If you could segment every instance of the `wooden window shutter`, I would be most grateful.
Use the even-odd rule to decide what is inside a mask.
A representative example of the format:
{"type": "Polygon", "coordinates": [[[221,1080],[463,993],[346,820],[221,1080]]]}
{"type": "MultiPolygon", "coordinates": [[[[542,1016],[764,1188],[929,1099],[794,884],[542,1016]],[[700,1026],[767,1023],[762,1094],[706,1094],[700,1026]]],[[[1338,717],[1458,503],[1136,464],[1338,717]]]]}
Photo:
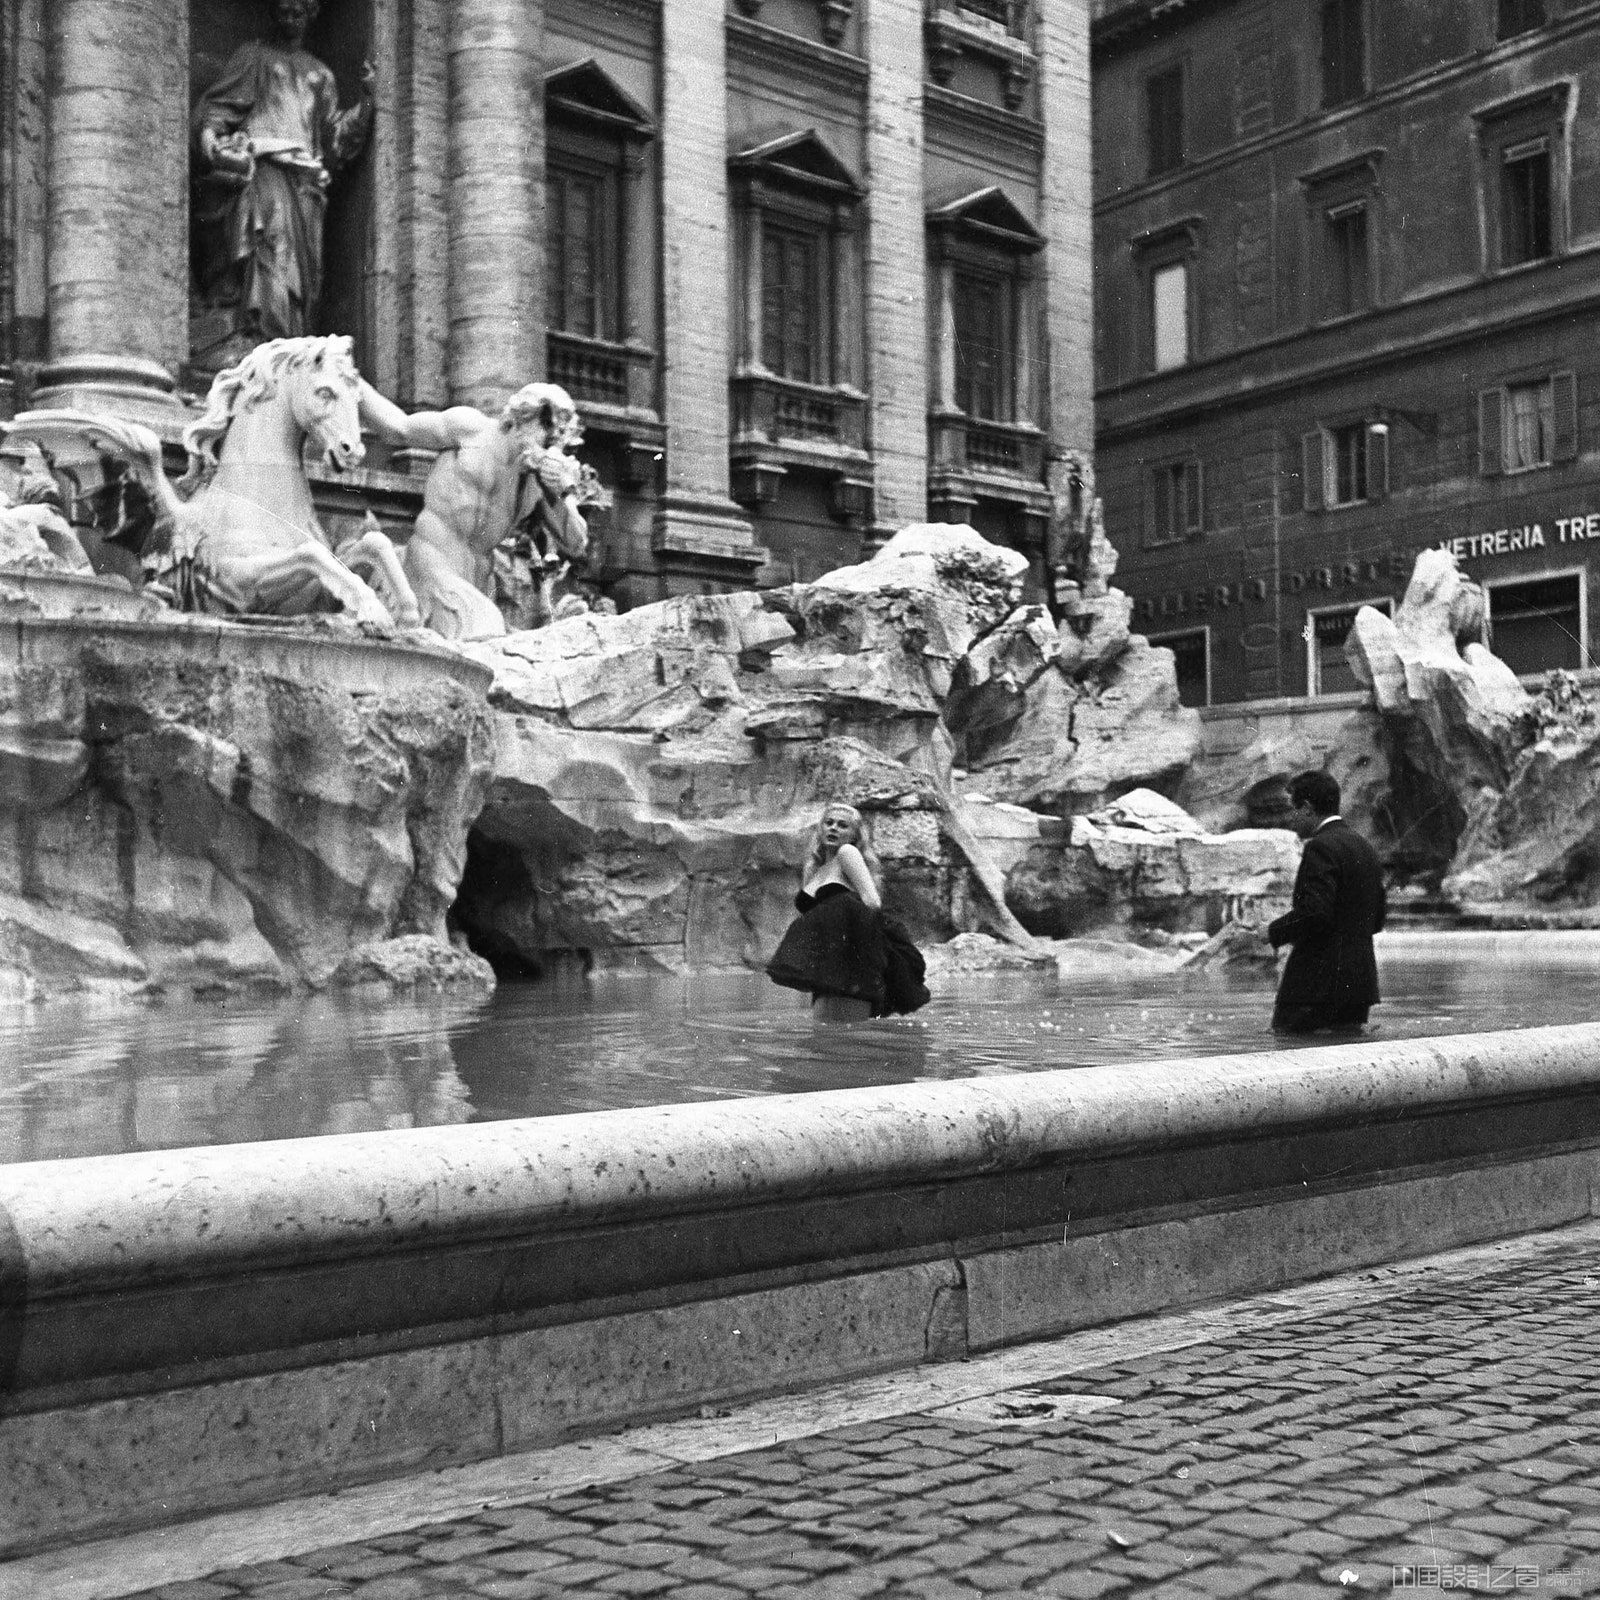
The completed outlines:
{"type": "Polygon", "coordinates": [[[1500,387],[1479,391],[1479,447],[1480,473],[1485,476],[1499,475],[1503,470],[1503,416],[1504,396],[1500,387]]]}
{"type": "Polygon", "coordinates": [[[1368,425],[1365,437],[1366,461],[1367,499],[1375,500],[1387,497],[1389,490],[1389,435],[1387,430],[1368,425]]]}
{"type": "Polygon", "coordinates": [[[1202,536],[1204,529],[1203,467],[1199,460],[1188,460],[1184,466],[1184,502],[1185,534],[1193,540],[1202,536]]]}
{"type": "Polygon", "coordinates": [[[1551,377],[1554,423],[1554,435],[1552,461],[1557,462],[1569,462],[1578,458],[1580,447],[1575,374],[1569,371],[1553,373],[1551,377]]]}
{"type": "Polygon", "coordinates": [[[1324,504],[1324,434],[1319,428],[1302,435],[1302,484],[1304,509],[1310,511],[1322,509],[1324,504]]]}

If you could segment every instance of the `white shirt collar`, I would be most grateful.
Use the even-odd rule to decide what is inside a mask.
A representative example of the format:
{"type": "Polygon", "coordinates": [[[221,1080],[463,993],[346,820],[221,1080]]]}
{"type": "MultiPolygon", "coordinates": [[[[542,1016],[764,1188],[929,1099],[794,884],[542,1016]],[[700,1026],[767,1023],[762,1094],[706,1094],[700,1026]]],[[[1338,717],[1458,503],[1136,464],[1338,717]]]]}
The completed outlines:
{"type": "Polygon", "coordinates": [[[1329,825],[1336,822],[1342,822],[1342,816],[1337,813],[1324,817],[1318,824],[1316,831],[1320,831],[1329,825]]]}

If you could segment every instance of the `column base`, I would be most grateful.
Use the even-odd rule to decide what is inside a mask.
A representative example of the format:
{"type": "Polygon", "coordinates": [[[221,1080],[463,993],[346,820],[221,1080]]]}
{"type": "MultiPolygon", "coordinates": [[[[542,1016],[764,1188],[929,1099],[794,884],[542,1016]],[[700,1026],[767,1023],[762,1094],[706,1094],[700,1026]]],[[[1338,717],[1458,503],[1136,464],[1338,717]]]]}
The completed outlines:
{"type": "Polygon", "coordinates": [[[733,501],[719,498],[668,496],[655,516],[651,547],[662,575],[690,576],[730,585],[747,586],[754,582],[756,572],[770,561],[770,551],[754,542],[753,526],[733,501]]]}
{"type": "Polygon", "coordinates": [[[136,357],[90,354],[48,363],[40,372],[29,398],[30,410],[65,409],[104,413],[161,427],[182,419],[186,415],[170,373],[160,363],[136,357]]]}

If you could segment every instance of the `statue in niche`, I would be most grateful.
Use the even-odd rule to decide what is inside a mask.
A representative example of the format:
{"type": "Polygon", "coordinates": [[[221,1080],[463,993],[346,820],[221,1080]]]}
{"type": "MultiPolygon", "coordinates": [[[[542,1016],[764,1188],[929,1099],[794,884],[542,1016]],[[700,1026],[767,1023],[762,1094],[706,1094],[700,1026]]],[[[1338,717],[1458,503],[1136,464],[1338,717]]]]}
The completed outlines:
{"type": "Polygon", "coordinates": [[[556,575],[587,552],[588,534],[581,506],[603,498],[595,472],[571,454],[582,438],[575,405],[565,389],[551,383],[529,383],[509,400],[498,419],[467,405],[409,415],[363,382],[360,401],[361,421],[379,437],[400,447],[438,452],[423,490],[423,505],[404,553],[405,569],[426,626],[452,640],[492,637],[507,633],[507,624],[493,597],[497,549],[510,539],[520,545],[549,611],[556,575]]]}
{"type": "Polygon", "coordinates": [[[374,70],[370,62],[363,65],[358,103],[342,111],[333,71],[303,47],[306,30],[318,12],[317,0],[270,0],[275,38],[246,42],[234,52],[220,78],[200,96],[193,117],[195,174],[193,212],[196,276],[201,295],[211,305],[233,311],[232,331],[248,343],[313,333],[321,292],[325,192],[332,176],[362,153],[372,124],[374,70]]]}

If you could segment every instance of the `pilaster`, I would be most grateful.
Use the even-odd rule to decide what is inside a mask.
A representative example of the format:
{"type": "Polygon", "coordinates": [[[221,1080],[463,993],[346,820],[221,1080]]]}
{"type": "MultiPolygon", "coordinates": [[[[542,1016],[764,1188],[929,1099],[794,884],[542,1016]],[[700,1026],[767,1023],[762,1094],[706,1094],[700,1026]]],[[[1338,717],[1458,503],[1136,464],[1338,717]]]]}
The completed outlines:
{"type": "Polygon", "coordinates": [[[175,414],[174,375],[188,348],[188,6],[168,0],[57,0],[48,8],[49,96],[46,248],[47,354],[32,404],[112,410],[160,422],[175,414]]]}
{"type": "Polygon", "coordinates": [[[1041,108],[1045,136],[1042,216],[1046,236],[1045,271],[1050,479],[1060,505],[1074,474],[1082,481],[1077,494],[1087,505],[1093,486],[1094,404],[1092,274],[1092,201],[1089,27],[1088,6],[1052,0],[1039,8],[1039,49],[1041,108]]]}
{"type": "Polygon", "coordinates": [[[725,13],[721,0],[673,0],[662,11],[662,207],[664,254],[663,386],[666,432],[666,491],[655,519],[653,549],[664,574],[686,572],[714,582],[747,582],[768,558],[729,492],[730,381],[729,272],[725,13]]]}
{"type": "Polygon", "coordinates": [[[870,542],[880,543],[900,527],[926,519],[928,451],[928,356],[923,133],[923,0],[872,0],[865,17],[865,45],[871,66],[866,148],[870,199],[866,259],[867,386],[870,394],[870,434],[875,474],[875,507],[870,542]]]}
{"type": "Polygon", "coordinates": [[[449,116],[448,214],[449,308],[448,383],[451,401],[497,411],[514,391],[545,373],[544,219],[543,0],[452,0],[447,44],[449,116]]]}

